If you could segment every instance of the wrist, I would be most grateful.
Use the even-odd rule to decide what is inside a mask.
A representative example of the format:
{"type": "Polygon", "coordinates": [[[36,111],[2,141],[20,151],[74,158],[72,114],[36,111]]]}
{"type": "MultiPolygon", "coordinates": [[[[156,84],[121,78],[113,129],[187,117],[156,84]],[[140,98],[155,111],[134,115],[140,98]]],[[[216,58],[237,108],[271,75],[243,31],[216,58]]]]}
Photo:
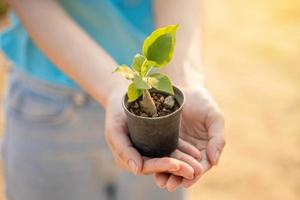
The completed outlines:
{"type": "Polygon", "coordinates": [[[202,71],[202,64],[199,62],[193,63],[189,60],[186,60],[179,63],[177,61],[176,66],[172,66],[166,69],[165,72],[169,75],[171,80],[172,80],[173,84],[181,88],[194,88],[205,85],[204,84],[204,79],[202,71]]]}
{"type": "Polygon", "coordinates": [[[127,91],[127,89],[128,83],[126,82],[117,82],[119,83],[115,83],[114,87],[111,87],[109,93],[108,91],[108,95],[106,96],[104,107],[105,109],[109,103],[110,102],[113,100],[114,102],[117,98],[118,100],[116,101],[120,101],[120,104],[123,97],[127,91]]]}

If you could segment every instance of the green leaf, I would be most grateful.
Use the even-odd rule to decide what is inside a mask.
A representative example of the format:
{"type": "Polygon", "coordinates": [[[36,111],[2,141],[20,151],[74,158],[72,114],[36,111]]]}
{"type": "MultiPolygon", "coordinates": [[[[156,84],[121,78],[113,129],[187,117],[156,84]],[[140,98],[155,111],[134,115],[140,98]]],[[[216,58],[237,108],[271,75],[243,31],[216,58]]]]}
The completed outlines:
{"type": "Polygon", "coordinates": [[[135,75],[134,78],[133,82],[136,88],[139,89],[149,89],[152,87],[147,83],[147,79],[142,77],[138,75],[135,75]]]}
{"type": "Polygon", "coordinates": [[[171,82],[169,78],[165,75],[164,74],[156,73],[157,74],[153,74],[148,77],[148,81],[151,86],[158,90],[166,92],[170,94],[174,95],[173,87],[171,82]]]}
{"type": "Polygon", "coordinates": [[[141,74],[142,76],[146,76],[150,70],[154,67],[155,67],[156,63],[154,61],[146,60],[146,61],[142,66],[141,70],[141,74]]]}
{"type": "Polygon", "coordinates": [[[133,83],[131,83],[128,88],[127,97],[128,95],[128,102],[132,102],[139,98],[142,94],[143,93],[142,90],[138,90],[133,83]]]}
{"type": "Polygon", "coordinates": [[[146,57],[149,60],[154,61],[157,63],[156,67],[162,67],[169,63],[173,56],[174,49],[175,43],[175,36],[178,25],[171,25],[166,27],[160,28],[151,33],[151,35],[146,38],[143,45],[143,53],[146,57]]]}
{"type": "Polygon", "coordinates": [[[133,79],[135,74],[133,70],[129,67],[126,65],[120,65],[122,66],[117,67],[113,72],[125,77],[126,79],[131,80],[133,79]]]}
{"type": "Polygon", "coordinates": [[[142,65],[143,67],[144,62],[146,62],[146,60],[147,60],[145,56],[140,54],[136,54],[133,60],[132,67],[134,70],[140,73],[141,71],[142,65]]]}

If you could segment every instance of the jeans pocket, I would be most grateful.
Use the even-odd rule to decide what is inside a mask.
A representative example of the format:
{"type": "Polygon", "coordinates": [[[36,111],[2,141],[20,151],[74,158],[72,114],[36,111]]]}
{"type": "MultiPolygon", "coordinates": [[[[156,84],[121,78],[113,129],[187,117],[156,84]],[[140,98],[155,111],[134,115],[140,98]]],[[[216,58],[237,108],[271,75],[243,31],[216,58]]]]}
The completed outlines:
{"type": "Polygon", "coordinates": [[[59,123],[65,121],[72,111],[72,102],[71,98],[67,95],[57,94],[52,91],[50,92],[45,90],[28,87],[16,83],[13,87],[10,87],[6,100],[8,114],[14,114],[16,117],[33,122],[59,123]]]}

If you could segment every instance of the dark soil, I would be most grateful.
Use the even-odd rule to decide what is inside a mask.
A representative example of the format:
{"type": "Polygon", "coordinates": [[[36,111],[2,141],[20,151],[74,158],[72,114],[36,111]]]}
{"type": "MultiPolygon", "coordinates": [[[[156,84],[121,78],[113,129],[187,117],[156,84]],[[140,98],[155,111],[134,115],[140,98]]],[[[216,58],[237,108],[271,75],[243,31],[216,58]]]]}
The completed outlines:
{"type": "Polygon", "coordinates": [[[132,113],[139,116],[146,117],[151,117],[151,118],[164,116],[170,114],[178,109],[180,106],[176,99],[175,98],[175,103],[173,107],[171,108],[166,107],[164,104],[164,99],[170,95],[160,93],[152,92],[151,95],[153,99],[157,109],[157,114],[150,116],[144,112],[140,109],[140,101],[142,100],[142,96],[137,99],[137,100],[133,102],[128,105],[128,110],[132,113]]]}

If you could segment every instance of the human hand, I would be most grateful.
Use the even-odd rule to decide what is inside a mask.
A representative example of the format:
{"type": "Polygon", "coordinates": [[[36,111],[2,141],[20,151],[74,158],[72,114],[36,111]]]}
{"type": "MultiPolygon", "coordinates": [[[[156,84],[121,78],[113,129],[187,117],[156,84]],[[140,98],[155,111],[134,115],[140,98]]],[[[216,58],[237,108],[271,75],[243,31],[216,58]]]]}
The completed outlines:
{"type": "Polygon", "coordinates": [[[188,150],[184,153],[191,155],[199,161],[201,169],[201,173],[197,175],[193,180],[189,180],[171,173],[155,173],[155,180],[157,185],[162,188],[166,188],[170,191],[176,190],[181,184],[187,188],[193,184],[207,171],[214,165],[217,165],[221,153],[225,144],[223,133],[224,125],[224,119],[220,110],[206,89],[199,87],[195,88],[191,88],[184,90],[186,98],[185,105],[182,112],[182,118],[180,132],[180,138],[185,141],[191,144],[199,150],[201,151],[201,156],[197,158],[193,153],[188,150]]]}
{"type": "Polygon", "coordinates": [[[133,147],[128,135],[127,118],[121,105],[121,102],[126,89],[117,89],[111,93],[107,101],[106,105],[105,128],[105,135],[106,141],[110,148],[116,162],[119,167],[132,172],[137,175],[140,174],[147,175],[145,174],[162,173],[171,173],[177,176],[183,177],[188,180],[193,180],[196,175],[200,173],[200,164],[191,156],[199,157],[200,153],[197,149],[188,143],[181,140],[179,142],[179,148],[173,153],[171,157],[155,158],[150,158],[144,157],[133,147]],[[191,155],[185,153],[187,150],[191,155]]]}

